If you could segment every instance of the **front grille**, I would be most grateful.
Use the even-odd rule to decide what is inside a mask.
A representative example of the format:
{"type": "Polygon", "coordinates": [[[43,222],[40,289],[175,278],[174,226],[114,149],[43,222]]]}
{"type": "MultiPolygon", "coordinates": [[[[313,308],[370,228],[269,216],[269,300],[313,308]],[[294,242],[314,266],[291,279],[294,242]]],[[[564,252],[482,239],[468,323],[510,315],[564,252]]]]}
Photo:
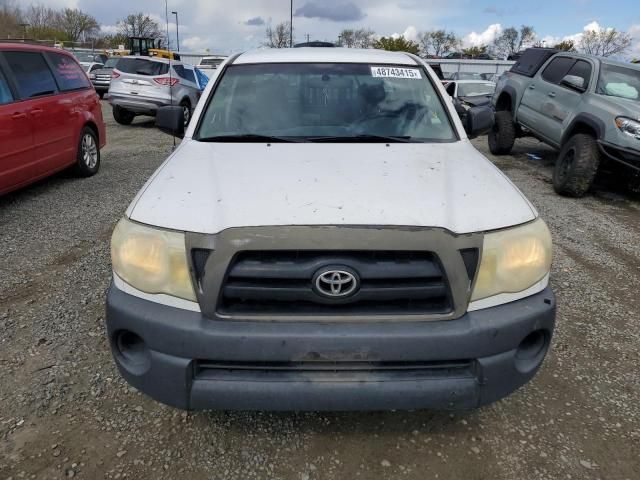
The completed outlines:
{"type": "Polygon", "coordinates": [[[453,310],[449,285],[444,270],[433,252],[359,251],[321,252],[317,251],[276,251],[254,252],[239,252],[230,264],[221,288],[217,309],[218,313],[224,315],[318,315],[322,316],[343,315],[403,315],[446,314],[453,310]],[[324,270],[352,272],[358,283],[358,288],[350,296],[332,298],[318,291],[316,279],[324,270]]]}
{"type": "Polygon", "coordinates": [[[396,362],[354,361],[303,361],[281,362],[227,362],[204,360],[194,361],[194,378],[198,380],[210,380],[234,377],[260,377],[262,381],[274,380],[281,381],[285,378],[292,379],[298,377],[311,381],[318,381],[319,379],[348,380],[360,379],[364,381],[375,379],[375,375],[392,375],[395,379],[402,378],[406,380],[413,378],[470,378],[476,376],[476,369],[475,362],[469,360],[396,362]]]}
{"type": "Polygon", "coordinates": [[[111,75],[107,75],[100,74],[96,75],[96,79],[102,81],[110,81],[111,79],[111,75]]]}

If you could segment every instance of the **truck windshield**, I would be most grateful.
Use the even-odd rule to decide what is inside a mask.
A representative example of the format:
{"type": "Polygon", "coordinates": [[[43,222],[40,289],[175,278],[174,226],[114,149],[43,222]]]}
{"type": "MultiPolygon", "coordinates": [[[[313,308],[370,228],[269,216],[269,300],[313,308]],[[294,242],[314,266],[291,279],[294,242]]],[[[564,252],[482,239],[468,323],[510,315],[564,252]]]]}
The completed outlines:
{"type": "Polygon", "coordinates": [[[640,101],[640,70],[602,63],[597,89],[597,93],[605,95],[633,100],[640,101]]]}
{"type": "Polygon", "coordinates": [[[230,66],[224,73],[207,107],[194,139],[204,141],[230,141],[234,139],[262,139],[314,141],[374,141],[383,139],[387,141],[448,142],[457,140],[441,99],[423,69],[416,66],[386,66],[363,64],[254,64],[230,66]]]}

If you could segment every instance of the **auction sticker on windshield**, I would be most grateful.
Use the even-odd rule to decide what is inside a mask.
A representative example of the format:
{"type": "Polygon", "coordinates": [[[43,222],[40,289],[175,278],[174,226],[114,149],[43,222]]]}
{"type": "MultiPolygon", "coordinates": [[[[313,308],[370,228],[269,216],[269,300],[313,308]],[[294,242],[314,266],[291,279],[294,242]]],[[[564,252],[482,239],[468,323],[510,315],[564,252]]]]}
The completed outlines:
{"type": "Polygon", "coordinates": [[[372,76],[378,78],[391,78],[414,79],[420,80],[422,77],[419,69],[415,68],[386,67],[380,66],[372,66],[371,68],[372,76]]]}

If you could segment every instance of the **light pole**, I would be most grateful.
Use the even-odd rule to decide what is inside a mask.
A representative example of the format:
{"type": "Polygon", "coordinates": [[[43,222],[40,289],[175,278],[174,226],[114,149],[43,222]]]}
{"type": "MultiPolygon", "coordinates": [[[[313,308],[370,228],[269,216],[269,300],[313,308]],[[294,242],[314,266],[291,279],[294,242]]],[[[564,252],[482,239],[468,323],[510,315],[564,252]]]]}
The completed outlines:
{"type": "Polygon", "coordinates": [[[23,40],[26,39],[27,33],[27,27],[28,27],[31,25],[27,23],[21,23],[20,26],[23,27],[23,40]]]}
{"type": "Polygon", "coordinates": [[[290,48],[294,47],[293,46],[293,0],[291,0],[290,3],[290,48]]]}
{"type": "Polygon", "coordinates": [[[176,11],[172,11],[172,14],[174,14],[176,19],[176,31],[177,47],[177,51],[180,52],[179,43],[179,27],[178,12],[176,11]]]}

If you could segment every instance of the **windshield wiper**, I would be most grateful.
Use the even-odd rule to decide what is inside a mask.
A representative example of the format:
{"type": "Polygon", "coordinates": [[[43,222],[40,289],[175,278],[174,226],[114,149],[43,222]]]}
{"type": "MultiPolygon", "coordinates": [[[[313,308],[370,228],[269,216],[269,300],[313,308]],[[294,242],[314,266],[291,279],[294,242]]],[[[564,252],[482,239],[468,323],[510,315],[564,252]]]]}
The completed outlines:
{"type": "Polygon", "coordinates": [[[235,134],[233,135],[221,135],[197,138],[198,141],[205,142],[219,142],[223,143],[227,142],[250,143],[277,142],[282,143],[301,143],[309,141],[305,138],[289,137],[285,137],[256,134],[235,134]]]}
{"type": "Polygon", "coordinates": [[[307,137],[309,141],[321,143],[323,142],[332,143],[401,143],[415,143],[411,136],[387,136],[367,134],[360,134],[353,136],[334,136],[312,137],[307,137]]]}

